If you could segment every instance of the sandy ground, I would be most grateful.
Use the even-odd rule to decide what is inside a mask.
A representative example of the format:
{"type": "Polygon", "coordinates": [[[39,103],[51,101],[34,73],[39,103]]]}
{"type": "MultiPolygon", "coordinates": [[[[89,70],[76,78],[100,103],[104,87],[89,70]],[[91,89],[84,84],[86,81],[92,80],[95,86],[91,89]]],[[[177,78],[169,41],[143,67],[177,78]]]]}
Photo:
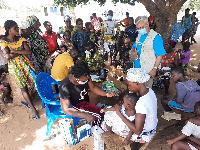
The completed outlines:
{"type": "MultiPolygon", "coordinates": [[[[41,100],[37,99],[34,99],[33,102],[37,109],[39,113],[40,119],[35,121],[31,119],[31,111],[23,106],[16,106],[12,104],[9,104],[5,106],[0,105],[0,109],[4,112],[4,116],[0,117],[0,140],[1,150],[36,150],[34,149],[43,150],[50,150],[61,149],[65,142],[63,139],[59,129],[58,120],[54,123],[53,128],[51,134],[52,135],[50,139],[46,141],[46,126],[47,120],[45,114],[45,109],[41,109],[41,100]]],[[[150,143],[143,145],[141,149],[152,150],[168,150],[169,146],[167,144],[166,140],[174,137],[178,135],[181,129],[182,128],[176,125],[178,123],[183,125],[185,120],[194,115],[192,114],[183,114],[183,121],[169,121],[169,122],[165,120],[160,117],[163,113],[163,109],[160,103],[161,96],[165,91],[157,88],[152,89],[155,91],[158,99],[158,116],[159,122],[156,136],[152,139],[150,143]]],[[[200,76],[196,71],[196,68],[199,62],[200,58],[199,49],[200,51],[200,35],[196,36],[197,44],[192,44],[191,49],[192,53],[188,71],[187,74],[190,78],[197,80],[200,76]]],[[[170,97],[173,97],[174,93],[174,82],[170,86],[170,97]]],[[[91,103],[96,103],[97,99],[93,98],[91,103]]],[[[177,49],[182,47],[178,44],[177,49]]],[[[134,149],[139,149],[138,147],[134,149]]]]}

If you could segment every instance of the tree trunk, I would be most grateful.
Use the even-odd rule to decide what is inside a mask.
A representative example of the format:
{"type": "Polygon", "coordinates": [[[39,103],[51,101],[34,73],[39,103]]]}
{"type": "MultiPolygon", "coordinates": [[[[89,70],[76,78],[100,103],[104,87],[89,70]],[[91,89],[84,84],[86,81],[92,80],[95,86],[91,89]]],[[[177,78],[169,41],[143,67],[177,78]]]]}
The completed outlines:
{"type": "Polygon", "coordinates": [[[150,14],[154,19],[157,27],[156,26],[156,31],[160,34],[162,35],[163,41],[165,41],[171,37],[171,26],[177,22],[177,15],[179,11],[182,6],[187,0],[154,0],[154,2],[151,0],[136,0],[141,3],[142,3],[150,14]]]}

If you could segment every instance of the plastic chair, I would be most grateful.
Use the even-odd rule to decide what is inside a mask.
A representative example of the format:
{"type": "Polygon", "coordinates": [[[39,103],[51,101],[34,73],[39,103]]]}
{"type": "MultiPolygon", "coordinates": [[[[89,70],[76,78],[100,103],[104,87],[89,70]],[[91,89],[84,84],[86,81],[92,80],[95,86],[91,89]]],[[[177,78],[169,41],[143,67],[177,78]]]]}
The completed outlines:
{"type": "MultiPolygon", "coordinates": [[[[71,116],[64,114],[62,110],[60,105],[60,101],[55,99],[55,96],[57,95],[54,95],[52,89],[52,85],[56,84],[58,85],[61,83],[57,81],[56,81],[47,73],[42,72],[40,73],[39,73],[36,79],[36,88],[39,95],[46,106],[46,116],[48,120],[47,121],[47,125],[46,138],[49,139],[50,134],[52,126],[53,126],[54,121],[58,118],[72,118],[73,120],[73,124],[76,126],[81,118],[71,116]]],[[[71,104],[70,107],[73,107],[71,104]]]]}

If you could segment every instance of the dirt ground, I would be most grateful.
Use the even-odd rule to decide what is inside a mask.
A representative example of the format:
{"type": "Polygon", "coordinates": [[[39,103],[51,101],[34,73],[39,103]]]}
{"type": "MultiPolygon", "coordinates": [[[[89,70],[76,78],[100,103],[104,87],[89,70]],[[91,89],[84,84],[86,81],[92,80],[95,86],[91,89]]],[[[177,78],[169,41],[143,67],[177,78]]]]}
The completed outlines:
{"type": "MultiPolygon", "coordinates": [[[[0,105],[0,109],[4,112],[4,116],[0,117],[0,140],[1,150],[36,150],[34,149],[43,150],[53,150],[57,149],[58,150],[62,149],[65,142],[63,139],[59,129],[58,120],[54,123],[50,139],[46,141],[46,128],[47,120],[45,114],[45,109],[41,109],[41,100],[35,98],[33,101],[34,104],[39,113],[40,119],[38,120],[31,120],[31,111],[25,107],[20,105],[16,106],[13,104],[9,104],[5,106],[0,105]]],[[[158,124],[157,133],[155,137],[151,141],[151,142],[140,146],[136,148],[133,144],[131,149],[152,150],[167,150],[170,148],[167,144],[166,140],[174,137],[178,135],[184,123],[189,117],[193,116],[193,114],[182,114],[182,121],[173,121],[175,120],[167,121],[160,117],[163,113],[163,109],[160,103],[161,96],[164,92],[164,89],[154,88],[153,89],[156,93],[158,100],[158,120],[159,120],[158,124]]],[[[190,62],[188,69],[187,76],[193,79],[197,80],[200,76],[196,71],[196,68],[199,62],[200,58],[199,49],[200,51],[200,35],[196,36],[197,44],[191,45],[191,50],[192,52],[190,62]]],[[[175,84],[171,82],[170,89],[170,97],[172,98],[174,94],[175,84]]],[[[96,98],[92,100],[92,103],[96,103],[97,99],[96,98]]],[[[181,48],[180,42],[176,48],[178,49],[181,48]]],[[[0,34],[1,34],[1,29],[0,34]]]]}

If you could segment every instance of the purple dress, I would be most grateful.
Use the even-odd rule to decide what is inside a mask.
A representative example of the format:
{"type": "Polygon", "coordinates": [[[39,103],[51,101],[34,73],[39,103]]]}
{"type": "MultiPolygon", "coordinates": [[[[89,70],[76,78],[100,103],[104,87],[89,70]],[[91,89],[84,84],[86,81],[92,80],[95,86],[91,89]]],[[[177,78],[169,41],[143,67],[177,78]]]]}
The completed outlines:
{"type": "Polygon", "coordinates": [[[196,102],[200,101],[200,87],[197,83],[196,81],[192,80],[187,80],[189,81],[182,82],[178,82],[176,85],[177,97],[176,101],[181,107],[185,109],[185,110],[194,111],[194,106],[196,102]]]}

